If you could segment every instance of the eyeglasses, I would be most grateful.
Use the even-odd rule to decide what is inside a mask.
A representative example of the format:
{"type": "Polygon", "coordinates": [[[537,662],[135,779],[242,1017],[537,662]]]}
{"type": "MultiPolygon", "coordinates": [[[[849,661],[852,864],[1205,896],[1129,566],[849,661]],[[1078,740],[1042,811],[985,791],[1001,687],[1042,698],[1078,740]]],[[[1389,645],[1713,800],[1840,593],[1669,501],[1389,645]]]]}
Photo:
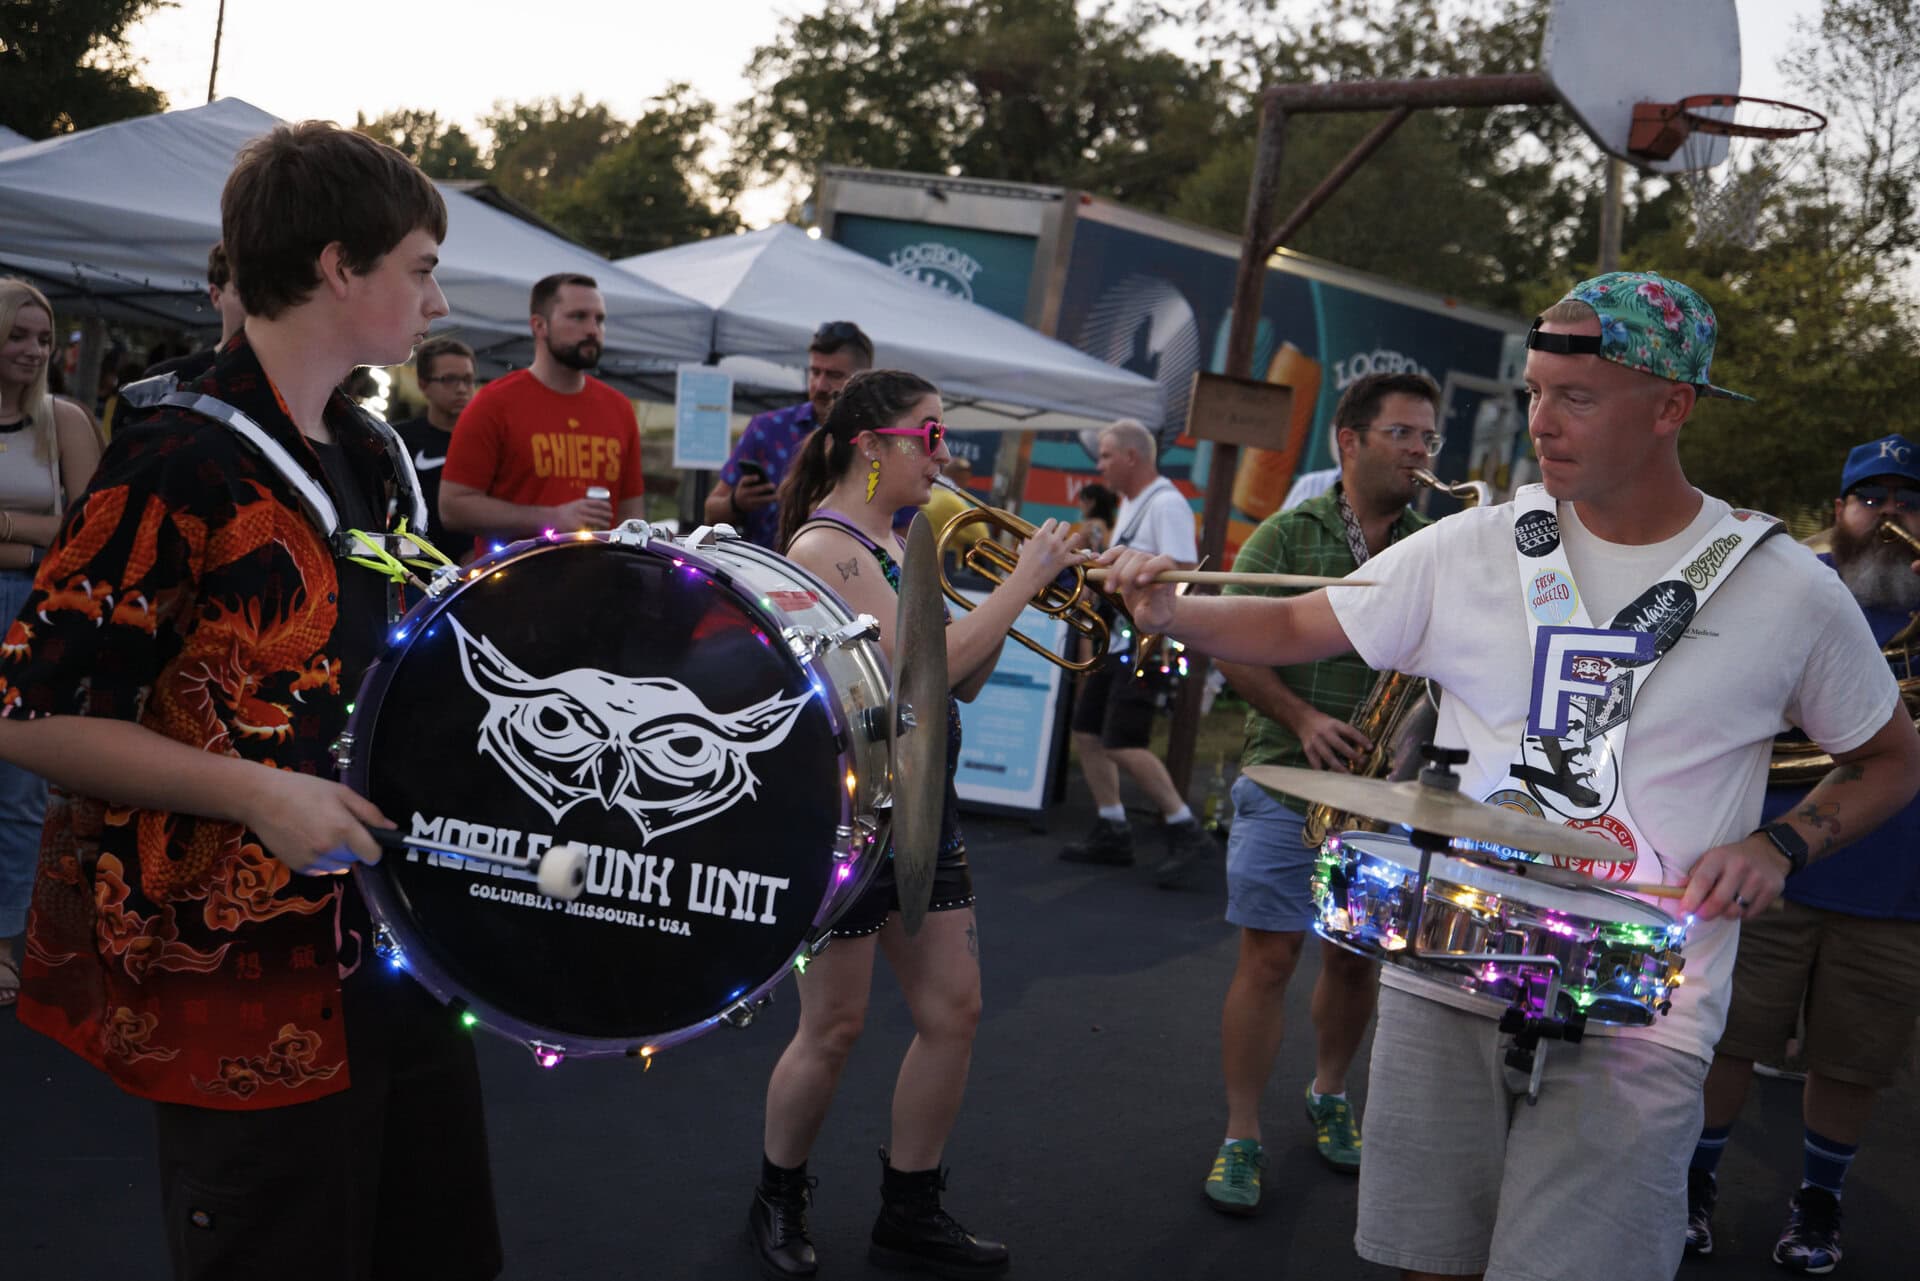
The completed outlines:
{"type": "Polygon", "coordinates": [[[947,429],[943,423],[935,419],[927,419],[917,428],[878,428],[872,429],[876,435],[887,435],[917,437],[921,438],[927,454],[931,455],[939,449],[943,442],[947,429]]]}
{"type": "Polygon", "coordinates": [[[476,381],[474,375],[454,375],[450,374],[433,377],[421,380],[426,383],[437,383],[446,384],[453,387],[473,387],[476,381]]]}
{"type": "Polygon", "coordinates": [[[1862,485],[1849,492],[1849,497],[1856,498],[1871,511],[1890,506],[1892,510],[1907,513],[1920,511],[1920,489],[1907,487],[1893,488],[1881,485],[1862,485]]]}
{"type": "Polygon", "coordinates": [[[1384,435],[1397,446],[1404,446],[1417,437],[1429,455],[1438,456],[1445,442],[1445,436],[1435,431],[1427,430],[1423,431],[1403,424],[1388,425],[1360,429],[1361,431],[1374,430],[1384,435]]]}

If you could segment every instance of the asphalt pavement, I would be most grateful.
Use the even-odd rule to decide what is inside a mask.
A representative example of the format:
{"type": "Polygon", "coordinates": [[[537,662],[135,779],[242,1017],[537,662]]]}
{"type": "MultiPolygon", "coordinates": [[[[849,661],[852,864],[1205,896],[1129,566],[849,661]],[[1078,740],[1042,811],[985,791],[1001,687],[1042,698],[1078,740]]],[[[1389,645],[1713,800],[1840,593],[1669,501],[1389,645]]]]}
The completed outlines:
{"type": "MultiPolygon", "coordinates": [[[[1059,840],[1083,831],[1092,813],[1083,794],[1055,810],[1051,835],[1020,822],[972,817],[965,822],[978,891],[986,1001],[967,1100],[948,1150],[948,1206],[968,1227],[1011,1244],[1015,1276],[1063,1281],[1391,1277],[1351,1252],[1357,1182],[1319,1164],[1299,1100],[1313,1063],[1308,998],[1319,961],[1311,946],[1288,996],[1288,1031],[1263,1118],[1270,1159],[1263,1212],[1245,1221],[1213,1213],[1200,1191],[1225,1121],[1219,1082],[1218,1015],[1235,956],[1235,932],[1221,920],[1224,869],[1216,858],[1188,891],[1156,890],[1145,869],[1093,869],[1057,861],[1059,840]]],[[[773,1006],[746,1029],[725,1029],[659,1056],[649,1072],[628,1061],[571,1061],[546,1072],[521,1047],[484,1035],[480,1047],[509,1279],[756,1278],[740,1229],[758,1167],[764,1086],[798,1010],[788,987],[773,1006]]],[[[148,1105],[119,1093],[79,1060],[0,1016],[0,1281],[121,1281],[165,1276],[148,1105]]],[[[882,1277],[866,1260],[894,1071],[912,1032],[904,1005],[882,964],[868,1024],[810,1167],[820,1180],[813,1220],[823,1279],[882,1277]]],[[[1783,1276],[1767,1259],[1797,1175],[1801,1132],[1794,1084],[1759,1080],[1724,1161],[1715,1259],[1683,1267],[1683,1279],[1783,1276]]],[[[1911,1070],[1884,1099],[1847,1184],[1846,1258],[1835,1276],[1880,1281],[1920,1274],[1903,1236],[1920,1195],[1920,1093],[1911,1070]]],[[[1351,1084],[1364,1109],[1366,1046],[1351,1084]]],[[[1156,852],[1156,838],[1137,824],[1143,854],[1156,852]]]]}

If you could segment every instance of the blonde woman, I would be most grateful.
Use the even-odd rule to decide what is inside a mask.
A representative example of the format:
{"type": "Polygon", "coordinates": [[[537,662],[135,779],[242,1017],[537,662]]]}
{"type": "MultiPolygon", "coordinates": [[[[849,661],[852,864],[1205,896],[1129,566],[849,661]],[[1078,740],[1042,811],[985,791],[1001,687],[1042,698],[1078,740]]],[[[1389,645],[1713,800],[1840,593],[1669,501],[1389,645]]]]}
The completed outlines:
{"type": "MultiPolygon", "coordinates": [[[[26,603],[40,558],[56,534],[62,511],[89,481],[102,451],[92,424],[82,407],[48,394],[48,369],[54,345],[53,311],[43,294],[16,279],[0,279],[0,626],[13,621],[26,603]]],[[[0,1006],[12,1006],[18,995],[19,973],[12,940],[23,933],[31,895],[46,801],[46,784],[37,775],[0,762],[0,1006]]],[[[10,630],[4,640],[9,646],[23,639],[10,630]]]]}

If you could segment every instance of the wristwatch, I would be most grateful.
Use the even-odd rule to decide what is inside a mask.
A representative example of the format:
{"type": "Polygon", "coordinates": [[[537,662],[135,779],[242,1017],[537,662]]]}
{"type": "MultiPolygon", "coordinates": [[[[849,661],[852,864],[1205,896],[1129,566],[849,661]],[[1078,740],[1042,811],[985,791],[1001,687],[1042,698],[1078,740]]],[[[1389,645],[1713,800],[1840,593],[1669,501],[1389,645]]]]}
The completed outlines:
{"type": "Polygon", "coordinates": [[[1758,834],[1765,836],[1777,850],[1787,857],[1790,864],[1788,874],[1790,876],[1802,871],[1806,865],[1809,854],[1809,846],[1797,830],[1785,821],[1775,821],[1758,829],[1758,834]]]}

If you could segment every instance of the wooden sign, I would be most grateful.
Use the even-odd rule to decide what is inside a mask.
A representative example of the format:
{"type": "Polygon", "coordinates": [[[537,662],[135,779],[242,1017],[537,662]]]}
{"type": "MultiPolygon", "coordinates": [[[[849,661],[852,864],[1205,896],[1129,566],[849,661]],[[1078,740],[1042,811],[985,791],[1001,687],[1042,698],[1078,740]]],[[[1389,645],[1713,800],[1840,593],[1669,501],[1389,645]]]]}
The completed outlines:
{"type": "Polygon", "coordinates": [[[1293,389],[1280,384],[1196,371],[1190,397],[1186,432],[1196,439],[1276,451],[1286,446],[1292,414],[1293,389]]]}

